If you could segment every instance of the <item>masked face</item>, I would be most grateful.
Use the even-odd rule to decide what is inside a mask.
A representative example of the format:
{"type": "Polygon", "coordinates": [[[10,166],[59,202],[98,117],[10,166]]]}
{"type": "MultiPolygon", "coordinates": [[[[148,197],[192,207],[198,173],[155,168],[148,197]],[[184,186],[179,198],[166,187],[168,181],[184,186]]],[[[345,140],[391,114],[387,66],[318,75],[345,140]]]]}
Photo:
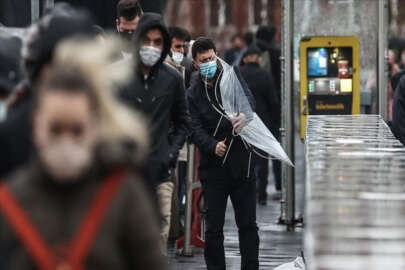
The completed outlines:
{"type": "Polygon", "coordinates": [[[91,109],[88,98],[84,93],[70,93],[61,91],[45,92],[40,98],[37,110],[34,117],[34,141],[42,167],[52,178],[54,181],[64,183],[74,182],[81,178],[88,170],[91,166],[93,157],[94,147],[97,140],[96,121],[94,114],[91,109]]]}
{"type": "Polygon", "coordinates": [[[145,66],[150,67],[154,66],[160,59],[162,54],[162,50],[159,49],[152,46],[142,46],[139,52],[140,58],[142,62],[145,66]]]}
{"type": "Polygon", "coordinates": [[[211,79],[215,76],[217,69],[217,65],[215,51],[212,49],[210,49],[205,51],[197,53],[193,63],[195,68],[199,70],[200,74],[203,79],[211,79]]]}
{"type": "Polygon", "coordinates": [[[180,65],[183,60],[184,56],[184,54],[182,53],[177,52],[173,51],[172,52],[172,58],[174,62],[178,65],[180,65]]]}
{"type": "Polygon", "coordinates": [[[200,73],[203,78],[205,78],[212,79],[216,73],[217,69],[217,65],[216,60],[213,60],[205,63],[201,63],[199,67],[200,67],[200,73]]]}

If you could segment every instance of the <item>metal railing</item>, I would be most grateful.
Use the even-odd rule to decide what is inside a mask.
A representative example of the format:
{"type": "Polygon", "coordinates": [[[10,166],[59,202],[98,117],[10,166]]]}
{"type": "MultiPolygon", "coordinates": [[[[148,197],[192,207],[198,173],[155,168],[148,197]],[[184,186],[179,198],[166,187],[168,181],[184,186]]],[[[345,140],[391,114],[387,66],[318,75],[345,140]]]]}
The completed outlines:
{"type": "Polygon", "coordinates": [[[191,245],[191,236],[192,214],[192,206],[193,208],[192,201],[193,192],[194,186],[193,188],[194,168],[194,162],[195,146],[189,143],[187,146],[188,149],[187,154],[187,168],[186,191],[186,198],[185,213],[185,217],[184,246],[181,255],[186,256],[193,256],[193,251],[191,245]]]}
{"type": "Polygon", "coordinates": [[[393,135],[381,116],[373,115],[356,115],[351,116],[309,116],[308,121],[306,143],[306,225],[304,240],[304,248],[308,270],[323,269],[345,270],[364,269],[388,269],[393,270],[405,269],[405,216],[405,187],[404,183],[405,167],[405,148],[393,135]]]}

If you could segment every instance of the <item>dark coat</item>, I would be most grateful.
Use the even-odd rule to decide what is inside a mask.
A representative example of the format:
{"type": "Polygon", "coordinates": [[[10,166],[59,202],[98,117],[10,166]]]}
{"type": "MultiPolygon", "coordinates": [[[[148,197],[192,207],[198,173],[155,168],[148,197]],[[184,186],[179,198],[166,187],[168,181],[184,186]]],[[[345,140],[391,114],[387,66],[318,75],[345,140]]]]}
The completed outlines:
{"type": "MultiPolygon", "coordinates": [[[[126,179],[118,189],[110,204],[85,261],[84,269],[132,269],[157,270],[166,269],[165,260],[160,256],[158,223],[153,213],[150,202],[144,187],[138,178],[128,174],[126,179]]],[[[90,173],[80,182],[67,185],[61,185],[49,179],[36,164],[32,163],[8,179],[8,187],[43,238],[51,246],[67,244],[76,234],[79,226],[88,210],[96,192],[107,174],[97,170],[90,173]]],[[[32,260],[24,247],[2,215],[0,213],[0,269],[14,269],[27,270],[36,269],[32,260]]]]}
{"type": "Polygon", "coordinates": [[[240,71],[249,88],[255,99],[256,103],[256,112],[261,119],[267,127],[271,130],[278,129],[280,125],[280,105],[278,93],[274,85],[274,82],[271,74],[259,66],[259,64],[251,63],[240,67],[240,71]]]}
{"type": "Polygon", "coordinates": [[[192,60],[187,57],[184,57],[182,63],[181,61],[181,65],[185,68],[185,77],[184,79],[185,87],[187,90],[190,86],[191,77],[193,72],[195,71],[192,62],[192,60]]]}
{"type": "Polygon", "coordinates": [[[6,121],[0,123],[0,177],[4,177],[16,170],[19,167],[25,164],[29,159],[33,151],[33,146],[31,138],[32,133],[30,116],[32,103],[32,93],[30,87],[25,87],[24,91],[17,101],[9,110],[6,121]]]}
{"type": "Polygon", "coordinates": [[[275,44],[275,41],[269,42],[267,42],[263,40],[257,40],[257,45],[262,51],[263,52],[268,52],[269,60],[270,64],[270,68],[269,73],[270,71],[272,75],[274,80],[274,84],[279,94],[278,96],[281,97],[280,93],[281,89],[281,59],[280,61],[281,52],[280,48],[275,44]]]}
{"type": "MultiPolygon", "coordinates": [[[[201,157],[199,171],[202,180],[217,178],[225,178],[230,176],[236,179],[239,179],[248,176],[252,176],[251,170],[253,166],[249,162],[250,149],[246,149],[240,137],[235,137],[224,166],[222,166],[223,158],[216,156],[215,151],[217,143],[227,138],[226,144],[229,146],[232,136],[233,127],[231,122],[225,118],[222,118],[217,134],[213,136],[221,116],[212,106],[206,95],[205,84],[197,73],[192,79],[191,86],[187,91],[187,96],[191,118],[191,141],[200,149],[201,157]]],[[[238,69],[235,66],[234,68],[243,86],[249,102],[254,110],[254,101],[253,97],[242,78],[238,69]]],[[[213,86],[207,85],[207,89],[212,102],[218,107],[216,100],[213,86]]],[[[214,80],[218,80],[219,70],[214,80]]],[[[219,94],[220,89],[217,89],[219,94]]]]}
{"type": "Polygon", "coordinates": [[[391,129],[396,138],[400,140],[402,144],[405,144],[405,77],[403,76],[400,80],[400,81],[395,91],[394,99],[393,104],[393,116],[392,120],[391,129]]]}
{"type": "Polygon", "coordinates": [[[405,75],[405,70],[401,70],[401,71],[392,76],[391,81],[391,85],[394,92],[395,92],[395,91],[397,87],[400,82],[401,77],[404,75],[405,75]]]}
{"type": "Polygon", "coordinates": [[[149,121],[149,128],[151,140],[151,148],[147,168],[148,179],[155,185],[169,180],[170,176],[169,169],[174,167],[176,163],[179,151],[182,147],[188,134],[188,130],[189,116],[185,96],[183,80],[179,72],[173,68],[163,63],[170,49],[170,40],[168,32],[163,23],[162,17],[158,14],[145,13],[140,20],[139,25],[135,34],[135,42],[136,52],[139,52],[139,39],[147,30],[157,27],[163,32],[164,40],[164,47],[161,59],[153,68],[146,80],[141,72],[139,59],[136,65],[136,73],[134,78],[129,84],[120,90],[119,95],[121,100],[132,108],[140,111],[146,116],[149,121]],[[169,144],[169,128],[173,126],[173,131],[171,134],[169,144]]]}

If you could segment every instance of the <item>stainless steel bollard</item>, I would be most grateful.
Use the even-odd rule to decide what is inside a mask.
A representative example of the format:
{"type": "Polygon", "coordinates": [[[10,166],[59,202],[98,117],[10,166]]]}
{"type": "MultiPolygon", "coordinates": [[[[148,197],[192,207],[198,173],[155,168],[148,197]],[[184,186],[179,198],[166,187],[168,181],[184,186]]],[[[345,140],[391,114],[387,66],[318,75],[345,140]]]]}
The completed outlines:
{"type": "Polygon", "coordinates": [[[192,201],[193,186],[194,168],[194,160],[195,146],[192,144],[188,144],[187,161],[187,172],[186,191],[186,195],[185,218],[185,223],[184,242],[184,246],[181,255],[186,256],[193,256],[193,251],[191,245],[191,236],[192,214],[192,206],[193,208],[192,201]]]}
{"type": "MultiPolygon", "coordinates": [[[[282,145],[287,154],[293,162],[295,157],[294,148],[294,109],[293,72],[293,61],[294,7],[294,0],[283,0],[282,4],[283,10],[283,31],[282,62],[282,127],[281,129],[282,145]]],[[[284,221],[289,228],[293,227],[295,223],[295,189],[294,168],[283,163],[282,166],[282,191],[281,214],[280,221],[284,221]]]]}
{"type": "Polygon", "coordinates": [[[31,23],[37,20],[40,16],[40,0],[31,0],[31,23]]]}
{"type": "Polygon", "coordinates": [[[44,11],[47,9],[50,9],[54,7],[54,0],[45,0],[44,11]]]}

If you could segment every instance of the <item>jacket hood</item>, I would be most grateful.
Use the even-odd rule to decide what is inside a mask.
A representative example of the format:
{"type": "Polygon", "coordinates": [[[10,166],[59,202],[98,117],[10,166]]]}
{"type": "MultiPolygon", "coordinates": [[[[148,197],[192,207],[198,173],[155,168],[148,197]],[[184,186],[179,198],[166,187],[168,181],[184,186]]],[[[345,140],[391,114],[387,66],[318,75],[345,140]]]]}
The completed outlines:
{"type": "Polygon", "coordinates": [[[140,59],[139,55],[141,37],[149,30],[153,28],[157,28],[161,30],[163,35],[164,42],[162,54],[160,60],[154,66],[159,66],[163,63],[167,56],[170,50],[171,45],[171,41],[169,33],[161,15],[157,13],[147,12],[142,15],[135,33],[134,38],[136,57],[136,61],[137,67],[140,63],[140,59]]]}

